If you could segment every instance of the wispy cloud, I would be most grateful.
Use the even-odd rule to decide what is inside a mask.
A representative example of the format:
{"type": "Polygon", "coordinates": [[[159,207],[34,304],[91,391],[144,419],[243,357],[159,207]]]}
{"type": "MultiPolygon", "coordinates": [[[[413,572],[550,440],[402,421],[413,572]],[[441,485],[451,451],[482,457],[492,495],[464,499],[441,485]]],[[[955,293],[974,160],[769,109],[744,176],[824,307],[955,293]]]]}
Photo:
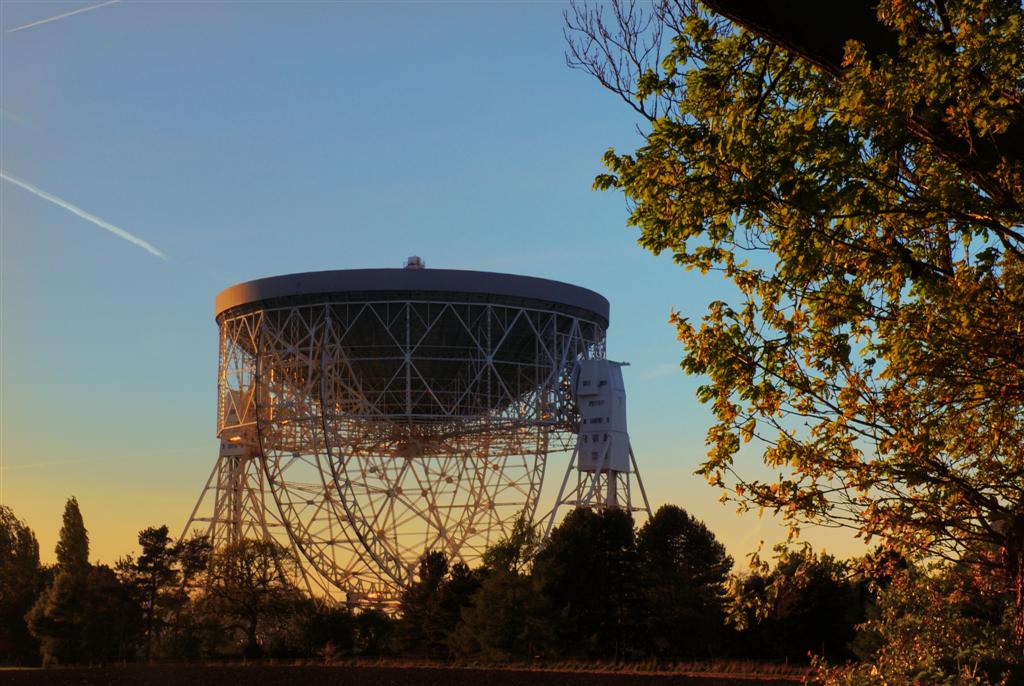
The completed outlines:
{"type": "Polygon", "coordinates": [[[7,30],[7,33],[11,33],[53,22],[72,16],[97,9],[113,4],[117,3],[121,0],[109,0],[95,5],[89,6],[54,16],[42,19],[20,26],[13,28],[7,30]]]}
{"type": "Polygon", "coordinates": [[[0,465],[0,471],[9,471],[27,469],[45,468],[55,466],[60,466],[83,463],[93,463],[101,461],[99,457],[92,459],[79,459],[39,462],[35,463],[28,463],[9,465],[0,465]]]}
{"type": "Polygon", "coordinates": [[[664,363],[648,370],[640,375],[640,380],[650,380],[681,374],[679,363],[664,363]]]}
{"type": "Polygon", "coordinates": [[[76,206],[29,183],[12,176],[0,168],[0,178],[26,190],[112,233],[142,248],[153,255],[166,261],[168,258],[158,249],[146,241],[133,235],[127,231],[108,222],[76,206]]]}
{"type": "Polygon", "coordinates": [[[28,123],[24,119],[5,109],[0,108],[0,116],[22,126],[28,126],[28,123]]]}

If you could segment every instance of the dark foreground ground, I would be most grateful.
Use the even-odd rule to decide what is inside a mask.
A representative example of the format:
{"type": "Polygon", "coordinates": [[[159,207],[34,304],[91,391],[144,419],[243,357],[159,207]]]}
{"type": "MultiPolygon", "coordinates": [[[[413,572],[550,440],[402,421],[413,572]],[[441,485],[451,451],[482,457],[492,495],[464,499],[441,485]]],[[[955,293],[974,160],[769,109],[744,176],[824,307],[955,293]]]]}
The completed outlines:
{"type": "Polygon", "coordinates": [[[142,666],[40,670],[0,670],[0,684],[15,686],[332,686],[524,686],[795,686],[801,681],[792,677],[695,676],[680,674],[631,674],[619,672],[580,672],[406,667],[294,666],[161,666],[142,666]]]}

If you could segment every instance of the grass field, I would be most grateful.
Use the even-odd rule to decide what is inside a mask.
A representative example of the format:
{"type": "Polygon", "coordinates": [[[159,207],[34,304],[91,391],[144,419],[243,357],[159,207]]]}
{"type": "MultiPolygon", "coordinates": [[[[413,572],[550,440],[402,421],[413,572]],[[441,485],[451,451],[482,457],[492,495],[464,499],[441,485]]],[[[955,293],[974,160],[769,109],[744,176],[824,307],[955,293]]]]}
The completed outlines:
{"type": "Polygon", "coordinates": [[[373,666],[277,666],[255,665],[220,666],[156,665],[151,667],[141,666],[53,669],[0,670],[0,684],[16,686],[364,686],[578,686],[794,686],[803,682],[799,676],[760,674],[697,674],[677,672],[582,671],[373,666]]]}

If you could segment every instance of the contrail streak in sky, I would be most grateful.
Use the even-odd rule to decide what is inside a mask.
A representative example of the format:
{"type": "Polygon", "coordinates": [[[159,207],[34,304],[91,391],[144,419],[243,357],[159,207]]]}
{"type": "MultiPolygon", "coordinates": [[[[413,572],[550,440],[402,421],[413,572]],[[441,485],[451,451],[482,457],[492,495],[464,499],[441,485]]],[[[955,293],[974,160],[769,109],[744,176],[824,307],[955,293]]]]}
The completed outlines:
{"type": "Polygon", "coordinates": [[[7,33],[15,32],[59,20],[68,17],[93,10],[119,2],[121,0],[106,0],[108,1],[82,8],[44,19],[39,20],[14,28],[8,30],[7,33]]]}
{"type": "Polygon", "coordinates": [[[153,255],[166,261],[168,259],[162,252],[146,241],[137,237],[126,231],[96,216],[91,214],[64,200],[15,177],[0,169],[0,178],[20,187],[58,206],[63,208],[96,225],[142,248],[153,255]]]}

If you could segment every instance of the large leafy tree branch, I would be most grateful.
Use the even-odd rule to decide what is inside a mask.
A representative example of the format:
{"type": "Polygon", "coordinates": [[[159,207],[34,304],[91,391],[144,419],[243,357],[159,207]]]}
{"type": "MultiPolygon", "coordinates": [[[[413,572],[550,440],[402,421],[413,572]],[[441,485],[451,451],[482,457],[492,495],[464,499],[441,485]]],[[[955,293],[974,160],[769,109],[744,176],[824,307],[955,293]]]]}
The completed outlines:
{"type": "MultiPolygon", "coordinates": [[[[1020,184],[1019,168],[1015,179],[1005,179],[1005,161],[1024,159],[1024,114],[1019,91],[991,79],[997,77],[983,59],[992,55],[974,55],[976,62],[962,60],[965,39],[985,38],[986,25],[1000,21],[1013,6],[999,8],[997,3],[974,3],[976,25],[970,37],[961,23],[965,8],[939,0],[917,3],[894,3],[880,7],[878,2],[846,0],[825,4],[806,0],[776,5],[739,0],[707,0],[708,8],[814,64],[824,72],[840,78],[844,75],[847,43],[856,42],[865,56],[878,65],[901,59],[900,44],[921,35],[929,38],[928,59],[939,58],[932,67],[953,66],[957,70],[942,77],[962,77],[959,88],[979,87],[995,96],[999,125],[994,125],[949,92],[943,100],[921,101],[903,114],[908,135],[932,146],[935,152],[956,165],[986,194],[1020,212],[1021,199],[1011,186],[1020,184]]],[[[1000,44],[996,35],[997,42],[988,49],[1014,49],[1012,41],[1000,44]]],[[[1001,225],[1019,241],[1021,234],[1001,225]]]]}
{"type": "Polygon", "coordinates": [[[649,124],[644,145],[633,154],[606,153],[607,172],[594,185],[624,191],[642,246],[656,253],[669,251],[684,268],[722,271],[742,294],[735,303],[714,302],[699,324],[675,316],[685,371],[709,378],[699,393],[718,419],[707,435],[711,449],[700,471],[745,506],[770,507],[797,527],[804,522],[844,526],[929,554],[985,564],[1017,591],[1019,639],[1024,639],[1024,121],[1024,10],[1013,0],[752,3],[748,2],[665,0],[650,7],[617,1],[613,11],[577,4],[566,14],[569,65],[585,70],[632,104],[649,124]],[[762,459],[779,477],[766,481],[747,479],[734,460],[741,445],[757,437],[766,446],[762,459]]]}

